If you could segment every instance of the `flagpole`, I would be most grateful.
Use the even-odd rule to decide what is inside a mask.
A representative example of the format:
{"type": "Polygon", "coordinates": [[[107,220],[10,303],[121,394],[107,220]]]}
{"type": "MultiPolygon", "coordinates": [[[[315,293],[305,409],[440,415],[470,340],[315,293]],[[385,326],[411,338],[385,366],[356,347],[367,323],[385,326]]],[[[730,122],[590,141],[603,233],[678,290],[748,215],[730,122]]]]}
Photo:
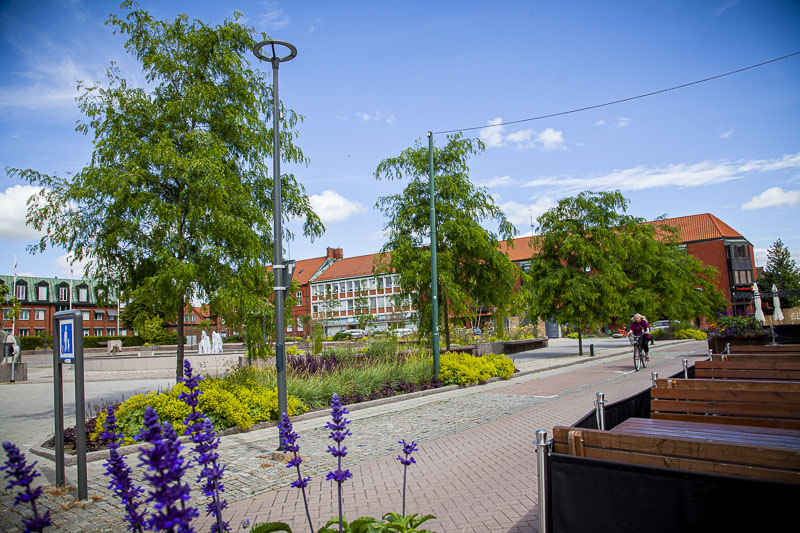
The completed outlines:
{"type": "Polygon", "coordinates": [[[69,305],[69,309],[72,310],[73,306],[72,307],[73,295],[73,267],[71,263],[70,265],[70,286],[69,305]]]}

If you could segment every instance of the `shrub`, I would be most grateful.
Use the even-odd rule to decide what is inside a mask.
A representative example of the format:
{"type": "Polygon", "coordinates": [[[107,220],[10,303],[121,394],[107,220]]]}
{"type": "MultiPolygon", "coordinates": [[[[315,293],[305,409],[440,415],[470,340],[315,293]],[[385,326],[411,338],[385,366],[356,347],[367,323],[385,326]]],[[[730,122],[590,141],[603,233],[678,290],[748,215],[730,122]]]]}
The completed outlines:
{"type": "MultiPolygon", "coordinates": [[[[20,350],[32,350],[46,347],[45,346],[45,340],[40,336],[29,336],[25,337],[19,337],[20,350]]],[[[48,334],[46,342],[48,346],[52,344],[52,336],[48,334]]]]}
{"type": "Polygon", "coordinates": [[[464,385],[484,382],[493,377],[502,377],[507,380],[514,372],[514,364],[506,355],[491,354],[481,357],[473,356],[464,352],[446,352],[441,357],[440,378],[444,384],[453,384],[464,385]]]}
{"type": "Polygon", "coordinates": [[[711,324],[707,329],[708,336],[712,338],[729,337],[757,337],[765,334],[765,329],[760,322],[753,317],[734,317],[720,316],[715,324],[711,324]]]}
{"type": "Polygon", "coordinates": [[[578,333],[576,332],[571,332],[573,333],[569,333],[564,337],[567,338],[574,339],[578,339],[578,333]]]}
{"type": "Polygon", "coordinates": [[[388,338],[390,339],[375,340],[369,343],[366,351],[367,355],[381,361],[394,361],[397,351],[397,343],[396,339],[388,338]]]}
{"type": "MultiPolygon", "coordinates": [[[[199,396],[200,408],[212,422],[216,430],[234,427],[245,429],[260,421],[277,420],[278,403],[277,389],[268,389],[251,380],[204,379],[200,384],[200,390],[204,393],[199,396]]],[[[180,383],[166,391],[138,394],[128,399],[117,407],[116,414],[118,429],[123,436],[125,445],[133,443],[133,438],[142,426],[146,407],[151,406],[156,412],[161,422],[169,421],[178,433],[182,434],[185,429],[184,420],[191,410],[179,397],[181,393],[187,392],[186,386],[180,383]]],[[[289,396],[287,408],[291,416],[309,410],[302,402],[293,396],[289,396]]],[[[105,430],[105,412],[101,412],[97,418],[94,431],[90,434],[90,438],[96,441],[105,430]]]]}
{"type": "Polygon", "coordinates": [[[332,336],[334,337],[329,337],[329,340],[337,341],[346,340],[350,340],[350,336],[344,331],[339,331],[332,336]]]}
{"type": "Polygon", "coordinates": [[[675,339],[685,339],[706,340],[707,334],[699,330],[691,328],[685,328],[677,332],[674,336],[675,339]]]}

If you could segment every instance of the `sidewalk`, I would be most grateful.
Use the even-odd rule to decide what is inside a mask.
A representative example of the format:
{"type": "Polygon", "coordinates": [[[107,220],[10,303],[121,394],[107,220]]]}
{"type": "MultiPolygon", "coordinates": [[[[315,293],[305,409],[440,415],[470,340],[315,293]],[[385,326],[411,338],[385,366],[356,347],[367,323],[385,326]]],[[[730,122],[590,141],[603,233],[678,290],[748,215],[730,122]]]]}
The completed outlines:
{"type": "MultiPolygon", "coordinates": [[[[345,440],[349,453],[344,462],[354,476],[343,485],[345,515],[352,519],[362,515],[376,516],[401,507],[402,467],[394,458],[399,452],[398,439],[420,443],[417,464],[409,467],[407,512],[437,515],[426,527],[438,532],[485,531],[535,531],[537,526],[536,457],[532,443],[536,430],[571,424],[591,410],[595,392],[604,391],[609,402],[622,399],[649,386],[650,370],[666,376],[681,370],[681,358],[692,352],[705,357],[705,343],[658,343],[651,351],[651,364],[644,372],[633,372],[629,349],[600,350],[595,358],[571,356],[525,362],[522,375],[509,380],[355,410],[350,414],[352,436],[345,440]]],[[[295,531],[308,531],[300,491],[289,487],[293,473],[270,458],[279,438],[275,427],[223,437],[220,452],[227,469],[224,481],[229,508],[224,515],[236,532],[244,519],[252,524],[272,520],[288,521],[295,531]]],[[[323,480],[335,461],[326,451],[329,441],[324,425],[328,419],[324,416],[295,422],[304,461],[303,476],[313,476],[309,486],[312,519],[317,529],[338,512],[333,483],[323,480]]],[[[44,495],[42,503],[53,511],[55,524],[64,531],[120,531],[122,516],[116,501],[105,487],[102,461],[89,464],[89,503],[84,507],[60,508],[70,499],[50,494],[44,495]]],[[[10,510],[10,495],[0,495],[0,530],[19,531],[18,509],[10,510]]],[[[196,531],[207,531],[211,523],[204,518],[195,523],[196,531]]],[[[193,496],[193,503],[203,510],[203,500],[193,496]]],[[[68,468],[67,478],[74,483],[74,468],[68,468]]],[[[129,456],[129,463],[137,470],[135,456],[129,456]]]]}

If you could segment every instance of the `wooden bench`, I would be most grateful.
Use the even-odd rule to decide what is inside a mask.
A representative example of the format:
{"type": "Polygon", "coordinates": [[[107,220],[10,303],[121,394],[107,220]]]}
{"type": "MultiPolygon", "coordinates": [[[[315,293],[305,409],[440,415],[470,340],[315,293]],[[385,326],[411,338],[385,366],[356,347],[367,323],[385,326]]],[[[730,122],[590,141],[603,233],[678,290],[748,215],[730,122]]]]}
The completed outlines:
{"type": "Polygon", "coordinates": [[[755,380],[683,379],[656,379],[656,386],[650,389],[652,419],[755,426],[767,428],[779,428],[800,430],[800,382],[755,380]]]}
{"type": "Polygon", "coordinates": [[[718,379],[738,379],[743,380],[800,381],[800,362],[786,361],[778,361],[767,359],[756,361],[737,361],[733,360],[721,361],[695,361],[695,378],[718,379]]]}
{"type": "Polygon", "coordinates": [[[796,353],[773,353],[767,354],[749,353],[715,354],[711,355],[711,361],[738,361],[742,362],[746,361],[755,362],[761,362],[769,360],[779,362],[800,362],[800,352],[796,353]]]}
{"type": "Polygon", "coordinates": [[[759,345],[755,346],[731,346],[730,349],[732,354],[742,353],[746,353],[750,354],[754,353],[765,354],[794,353],[800,353],[800,345],[759,345]]]}
{"type": "MultiPolygon", "coordinates": [[[[786,431],[767,430],[765,434],[759,434],[758,428],[751,429],[745,439],[739,426],[725,431],[726,425],[713,425],[721,429],[713,433],[702,428],[703,423],[692,428],[690,422],[683,422],[684,432],[677,435],[665,425],[675,426],[675,422],[653,420],[650,429],[626,429],[621,425],[611,431],[590,430],[559,426],[554,428],[553,451],[560,454],[655,467],[795,483],[800,483],[800,431],[790,433],[786,431]]],[[[628,419],[632,421],[648,419],[628,419]]]]}

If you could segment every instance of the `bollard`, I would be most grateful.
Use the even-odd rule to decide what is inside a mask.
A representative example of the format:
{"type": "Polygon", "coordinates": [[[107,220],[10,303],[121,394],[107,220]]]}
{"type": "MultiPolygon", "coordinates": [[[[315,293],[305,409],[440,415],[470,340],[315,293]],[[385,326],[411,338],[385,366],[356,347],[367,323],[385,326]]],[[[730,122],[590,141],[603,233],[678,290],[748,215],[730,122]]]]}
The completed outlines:
{"type": "Polygon", "coordinates": [[[547,430],[536,430],[536,436],[537,440],[533,442],[537,449],[538,481],[539,511],[539,532],[544,533],[548,532],[548,521],[549,517],[547,513],[548,505],[546,489],[547,487],[547,463],[552,441],[547,439],[547,430]]]}
{"type": "Polygon", "coordinates": [[[603,392],[596,392],[596,398],[595,402],[596,414],[597,426],[599,430],[605,430],[605,406],[606,402],[603,392]]]}
{"type": "Polygon", "coordinates": [[[713,359],[712,358],[713,352],[712,348],[709,348],[708,351],[709,360],[713,359]]]}
{"type": "Polygon", "coordinates": [[[688,379],[688,359],[683,357],[682,362],[684,375],[684,379],[688,379]]]}
{"type": "Polygon", "coordinates": [[[651,385],[652,387],[656,387],[656,381],[658,378],[658,372],[654,372],[656,371],[652,372],[651,373],[651,385]]]}
{"type": "Polygon", "coordinates": [[[590,349],[590,357],[594,357],[595,355],[594,345],[592,344],[591,343],[589,347],[590,349]]]}
{"type": "Polygon", "coordinates": [[[731,352],[731,345],[730,343],[726,343],[725,353],[728,354],[732,353],[731,352]]]}

